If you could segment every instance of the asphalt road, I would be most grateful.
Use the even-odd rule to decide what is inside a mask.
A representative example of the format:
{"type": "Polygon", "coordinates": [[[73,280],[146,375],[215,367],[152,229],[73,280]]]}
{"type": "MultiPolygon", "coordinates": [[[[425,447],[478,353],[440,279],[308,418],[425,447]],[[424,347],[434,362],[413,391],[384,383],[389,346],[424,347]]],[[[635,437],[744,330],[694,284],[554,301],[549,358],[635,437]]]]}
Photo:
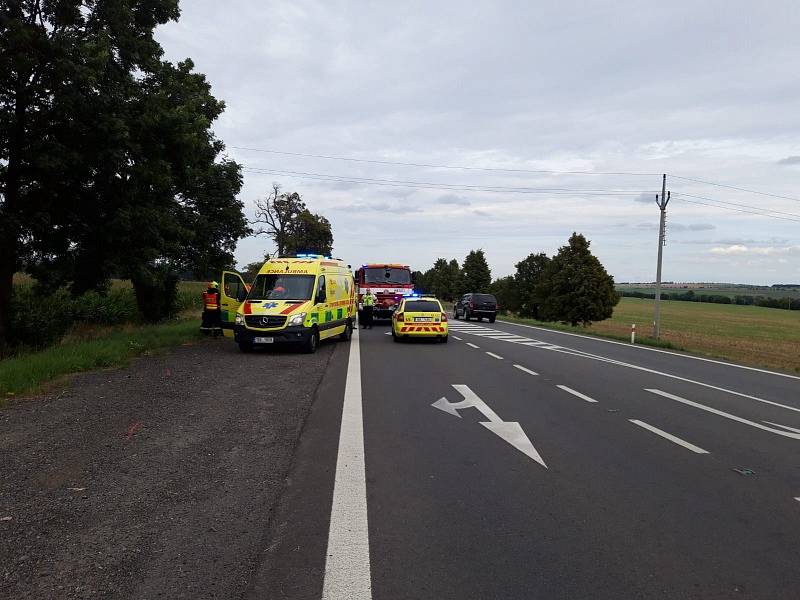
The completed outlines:
{"type": "Polygon", "coordinates": [[[315,404],[293,466],[293,491],[280,500],[278,512],[282,525],[249,598],[499,599],[744,598],[798,600],[800,587],[800,379],[674,354],[503,323],[451,322],[451,343],[393,343],[386,326],[360,332],[350,352],[359,351],[358,368],[341,353],[330,364],[340,381],[331,383],[328,401],[315,404]]]}
{"type": "Polygon", "coordinates": [[[227,340],[218,340],[137,361],[130,369],[81,375],[65,390],[41,399],[19,402],[0,412],[0,598],[205,598],[365,600],[446,599],[800,599],[800,378],[640,347],[509,324],[451,321],[450,343],[392,343],[387,324],[357,333],[351,343],[326,342],[314,356],[272,351],[243,355],[227,340]]]}

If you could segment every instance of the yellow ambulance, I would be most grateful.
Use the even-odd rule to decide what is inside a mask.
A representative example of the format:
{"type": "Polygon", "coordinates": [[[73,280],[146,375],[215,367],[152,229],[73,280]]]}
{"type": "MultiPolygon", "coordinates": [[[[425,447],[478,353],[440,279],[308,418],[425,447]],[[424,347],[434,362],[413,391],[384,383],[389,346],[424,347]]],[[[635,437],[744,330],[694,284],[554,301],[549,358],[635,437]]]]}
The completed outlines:
{"type": "Polygon", "coordinates": [[[338,336],[342,340],[350,340],[356,319],[356,291],[352,272],[349,266],[340,260],[316,255],[299,255],[295,257],[270,259],[262,266],[246,296],[240,292],[236,299],[225,291],[225,274],[221,288],[221,307],[228,310],[227,319],[231,316],[231,307],[236,306],[232,329],[234,338],[243,352],[251,352],[254,347],[288,343],[295,344],[309,354],[315,352],[321,340],[338,336]]]}

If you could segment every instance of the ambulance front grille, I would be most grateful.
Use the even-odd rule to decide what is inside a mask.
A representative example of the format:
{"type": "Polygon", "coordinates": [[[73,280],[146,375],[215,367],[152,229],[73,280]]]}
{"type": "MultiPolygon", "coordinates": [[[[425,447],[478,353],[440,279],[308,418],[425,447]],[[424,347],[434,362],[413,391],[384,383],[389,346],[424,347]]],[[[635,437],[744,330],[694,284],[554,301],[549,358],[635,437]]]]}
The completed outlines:
{"type": "Polygon", "coordinates": [[[285,324],[287,317],[282,315],[246,315],[245,318],[246,326],[254,328],[276,328],[281,327],[285,324]]]}

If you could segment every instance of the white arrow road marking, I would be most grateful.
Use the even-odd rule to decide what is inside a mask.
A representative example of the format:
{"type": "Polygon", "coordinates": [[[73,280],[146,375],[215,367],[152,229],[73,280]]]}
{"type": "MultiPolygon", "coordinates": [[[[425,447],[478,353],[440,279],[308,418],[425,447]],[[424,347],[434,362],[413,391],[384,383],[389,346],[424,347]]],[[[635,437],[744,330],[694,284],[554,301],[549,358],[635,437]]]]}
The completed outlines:
{"type": "Polygon", "coordinates": [[[629,419],[630,422],[674,443],[690,450],[693,452],[700,454],[708,454],[709,452],[693,444],[657,428],[642,421],[634,419],[629,419]]]}
{"type": "Polygon", "coordinates": [[[458,411],[467,408],[475,408],[487,418],[488,422],[479,422],[487,429],[544,467],[548,468],[544,461],[529,439],[518,422],[505,422],[479,397],[466,385],[453,383],[452,387],[461,394],[464,399],[458,402],[449,402],[444,396],[435,402],[431,406],[457,417],[462,418],[458,411]]]}
{"type": "Polygon", "coordinates": [[[749,420],[708,406],[656,389],[646,389],[645,391],[692,406],[747,425],[770,432],[777,435],[800,440],[800,433],[792,433],[763,425],[749,420]]]}

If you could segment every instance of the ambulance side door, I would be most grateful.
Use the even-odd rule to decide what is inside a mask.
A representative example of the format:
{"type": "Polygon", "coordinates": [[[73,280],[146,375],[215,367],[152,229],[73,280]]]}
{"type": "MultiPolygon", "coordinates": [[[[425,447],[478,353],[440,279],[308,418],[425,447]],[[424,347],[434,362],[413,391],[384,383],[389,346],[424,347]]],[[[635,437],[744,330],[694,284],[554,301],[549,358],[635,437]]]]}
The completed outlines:
{"type": "Polygon", "coordinates": [[[225,331],[230,330],[232,332],[236,314],[239,308],[247,294],[247,288],[243,279],[239,273],[231,271],[224,271],[222,277],[220,289],[220,302],[222,326],[225,331]]]}

